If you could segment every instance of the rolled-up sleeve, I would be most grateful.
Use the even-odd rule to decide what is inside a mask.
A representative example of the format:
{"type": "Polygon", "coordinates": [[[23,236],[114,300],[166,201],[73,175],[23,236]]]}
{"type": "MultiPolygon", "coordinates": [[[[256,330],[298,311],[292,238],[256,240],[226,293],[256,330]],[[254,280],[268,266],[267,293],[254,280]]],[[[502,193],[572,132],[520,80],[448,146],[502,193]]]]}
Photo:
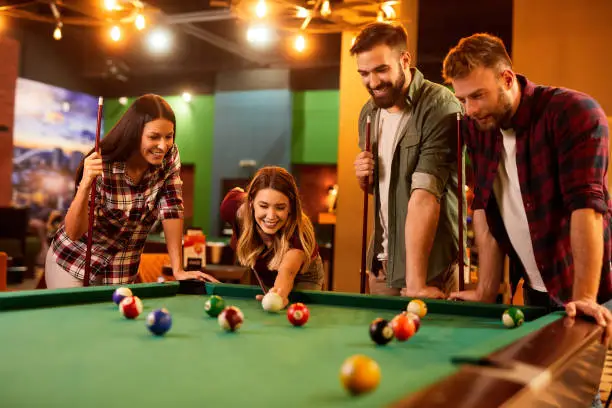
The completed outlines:
{"type": "Polygon", "coordinates": [[[441,102],[425,119],[421,141],[421,148],[418,162],[412,177],[411,190],[422,189],[432,193],[439,201],[444,191],[446,184],[451,173],[456,166],[457,136],[457,113],[461,111],[459,103],[452,100],[441,102]]]}
{"type": "Polygon", "coordinates": [[[160,220],[171,219],[184,218],[184,207],[182,193],[182,187],[183,183],[180,174],[181,163],[178,148],[174,144],[173,150],[167,160],[166,167],[166,177],[161,192],[161,196],[158,207],[160,220]]]}
{"type": "Polygon", "coordinates": [[[558,161],[561,191],[565,208],[571,211],[583,208],[590,208],[601,213],[606,213],[608,209],[606,193],[605,191],[609,149],[609,129],[606,116],[598,104],[592,99],[586,96],[575,95],[569,104],[559,114],[556,121],[557,131],[558,161]]]}

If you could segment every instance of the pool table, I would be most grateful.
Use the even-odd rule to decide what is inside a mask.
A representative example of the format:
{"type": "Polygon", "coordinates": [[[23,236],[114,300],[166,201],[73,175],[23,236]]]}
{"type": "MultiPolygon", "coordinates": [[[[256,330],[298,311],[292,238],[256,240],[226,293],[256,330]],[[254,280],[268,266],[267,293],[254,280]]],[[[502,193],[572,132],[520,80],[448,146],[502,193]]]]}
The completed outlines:
{"type": "Polygon", "coordinates": [[[527,322],[516,329],[506,329],[499,319],[506,306],[427,300],[428,311],[417,334],[406,342],[394,341],[383,347],[369,340],[368,325],[376,316],[389,319],[405,309],[409,299],[343,293],[302,291],[292,293],[290,300],[307,303],[311,317],[305,327],[290,326],[285,313],[266,313],[254,298],[261,290],[253,286],[182,281],[128,285],[143,302],[145,311],[135,320],[124,319],[111,299],[115,287],[97,287],[0,293],[0,405],[4,407],[204,407],[364,407],[383,406],[406,407],[451,407],[544,406],[544,401],[558,400],[563,407],[581,406],[576,401],[588,401],[598,387],[605,351],[599,343],[602,329],[584,319],[570,320],[561,313],[537,308],[523,308],[527,322]],[[362,353],[378,361],[382,375],[380,384],[372,393],[353,397],[340,386],[339,371],[345,358],[362,353]],[[225,332],[203,311],[206,298],[215,293],[242,310],[246,321],[237,332],[225,332]],[[146,316],[152,309],[166,307],[173,317],[172,327],[164,337],[153,336],[145,326],[146,316]]]}

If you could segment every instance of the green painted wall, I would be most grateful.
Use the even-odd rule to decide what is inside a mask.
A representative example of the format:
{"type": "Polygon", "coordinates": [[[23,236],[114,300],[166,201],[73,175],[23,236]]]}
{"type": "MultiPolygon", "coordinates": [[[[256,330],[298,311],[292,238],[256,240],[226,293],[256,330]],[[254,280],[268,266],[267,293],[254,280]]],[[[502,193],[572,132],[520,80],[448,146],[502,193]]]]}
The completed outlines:
{"type": "Polygon", "coordinates": [[[337,164],[338,144],[339,110],[339,90],[325,90],[323,91],[313,91],[293,92],[293,99],[292,163],[301,164],[337,164]]]}
{"type": "MultiPolygon", "coordinates": [[[[214,95],[194,95],[190,103],[185,102],[180,96],[169,96],[165,98],[172,107],[175,113],[177,122],[177,133],[176,142],[179,148],[182,164],[194,164],[195,174],[194,197],[194,214],[193,225],[200,227],[208,234],[209,230],[210,196],[211,192],[213,140],[214,136],[214,95]]],[[[104,124],[105,134],[111,129],[135,98],[129,98],[126,106],[121,105],[116,98],[105,100],[104,107],[104,124]]]]}

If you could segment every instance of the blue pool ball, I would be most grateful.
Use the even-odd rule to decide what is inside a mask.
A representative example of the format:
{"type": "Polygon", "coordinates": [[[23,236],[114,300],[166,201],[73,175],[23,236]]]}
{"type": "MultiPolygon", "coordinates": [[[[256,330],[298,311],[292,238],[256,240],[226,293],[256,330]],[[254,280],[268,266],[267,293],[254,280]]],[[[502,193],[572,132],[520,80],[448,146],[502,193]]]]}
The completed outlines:
{"type": "Polygon", "coordinates": [[[164,334],[171,328],[172,322],[171,316],[169,312],[164,308],[150,312],[146,320],[147,328],[154,334],[160,336],[164,334]]]}
{"type": "Polygon", "coordinates": [[[114,292],[112,296],[112,299],[115,304],[119,305],[124,298],[131,296],[133,296],[132,292],[129,288],[125,287],[118,287],[114,292]]]}

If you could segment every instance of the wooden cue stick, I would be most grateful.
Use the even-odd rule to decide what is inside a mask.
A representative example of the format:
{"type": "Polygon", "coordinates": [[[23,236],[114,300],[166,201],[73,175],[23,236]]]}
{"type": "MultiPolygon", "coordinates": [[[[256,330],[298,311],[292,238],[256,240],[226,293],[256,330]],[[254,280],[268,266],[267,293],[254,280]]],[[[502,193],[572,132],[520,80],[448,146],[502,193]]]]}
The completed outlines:
{"type": "Polygon", "coordinates": [[[255,276],[258,282],[258,283],[264,294],[265,295],[267,294],[267,290],[261,279],[255,269],[256,268],[251,268],[251,269],[255,276]]]}
{"type": "Polygon", "coordinates": [[[463,150],[462,152],[463,144],[460,128],[461,124],[461,115],[458,111],[457,116],[457,149],[458,177],[458,218],[459,240],[459,290],[464,290],[465,283],[464,256],[464,251],[463,226],[464,222],[463,211],[463,198],[465,191],[463,184],[463,150]]]}
{"type": "MultiPolygon", "coordinates": [[[[368,188],[369,184],[366,182],[366,187],[364,193],[363,205],[364,209],[363,214],[362,245],[360,277],[360,293],[363,294],[365,293],[366,276],[366,263],[367,241],[367,232],[368,210],[368,188]]],[[[366,130],[365,151],[370,153],[370,144],[371,120],[370,116],[367,116],[366,130]]]]}
{"type": "MultiPolygon", "coordinates": [[[[93,226],[95,206],[95,196],[96,178],[92,183],[91,187],[89,211],[88,232],[86,254],[85,271],[83,281],[83,286],[89,286],[89,284],[91,273],[91,250],[92,244],[93,226]]],[[[96,153],[100,153],[99,143],[100,139],[101,123],[102,116],[103,98],[99,97],[97,117],[97,124],[95,140],[95,149],[96,153]]]]}

